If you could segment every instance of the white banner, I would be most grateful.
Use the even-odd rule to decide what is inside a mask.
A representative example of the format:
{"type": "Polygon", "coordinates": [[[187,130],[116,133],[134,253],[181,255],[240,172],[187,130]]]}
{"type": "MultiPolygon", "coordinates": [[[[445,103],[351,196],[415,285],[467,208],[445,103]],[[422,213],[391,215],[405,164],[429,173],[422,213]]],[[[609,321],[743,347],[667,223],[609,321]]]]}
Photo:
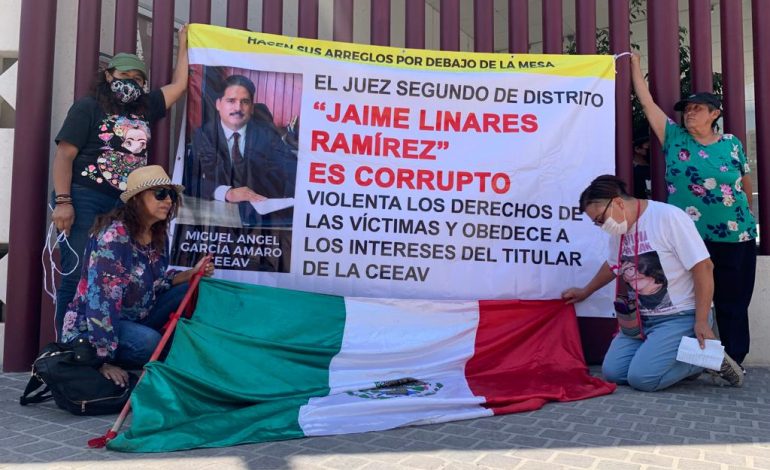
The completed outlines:
{"type": "MultiPolygon", "coordinates": [[[[172,264],[190,267],[203,253],[213,253],[220,278],[347,296],[453,299],[554,299],[567,287],[587,283],[607,256],[606,236],[577,210],[579,194],[598,174],[614,173],[614,64],[611,56],[478,54],[400,49],[310,40],[195,25],[189,31],[191,72],[186,130],[175,168],[175,179],[187,186],[185,204],[173,229],[172,264]]],[[[581,315],[610,315],[587,304],[581,315]]]]}

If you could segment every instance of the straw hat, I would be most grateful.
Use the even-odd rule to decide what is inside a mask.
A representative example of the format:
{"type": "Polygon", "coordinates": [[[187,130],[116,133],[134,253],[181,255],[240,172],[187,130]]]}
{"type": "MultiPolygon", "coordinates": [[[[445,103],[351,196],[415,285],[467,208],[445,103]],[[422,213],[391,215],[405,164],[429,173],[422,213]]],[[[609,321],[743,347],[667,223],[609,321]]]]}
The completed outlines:
{"type": "Polygon", "coordinates": [[[128,175],[126,190],[120,195],[120,199],[125,203],[133,197],[145,190],[162,186],[170,186],[174,188],[180,196],[185,186],[173,183],[163,168],[158,165],[148,165],[150,166],[141,167],[134,170],[128,175]]]}

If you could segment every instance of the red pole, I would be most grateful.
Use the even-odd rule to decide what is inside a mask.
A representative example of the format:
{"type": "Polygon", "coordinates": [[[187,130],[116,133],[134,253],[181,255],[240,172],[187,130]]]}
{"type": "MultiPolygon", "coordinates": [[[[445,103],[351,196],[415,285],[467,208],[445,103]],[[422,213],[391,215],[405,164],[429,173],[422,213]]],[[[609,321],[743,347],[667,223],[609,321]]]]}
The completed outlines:
{"type": "Polygon", "coordinates": [[[4,347],[3,370],[7,372],[28,371],[39,350],[42,279],[42,265],[38,262],[45,235],[46,189],[48,182],[48,162],[50,151],[50,124],[54,59],[57,1],[51,0],[42,2],[22,2],[21,9],[17,87],[17,106],[12,173],[12,181],[8,265],[7,312],[4,347]]]}
{"type": "MultiPolygon", "coordinates": [[[[633,152],[632,145],[632,121],[630,60],[627,56],[616,60],[616,114],[615,149],[616,175],[628,184],[632,191],[633,178],[632,159],[633,152]]],[[[628,1],[614,0],[609,0],[610,28],[610,49],[613,54],[618,54],[630,51],[630,10],[628,1]]]]}
{"type": "Polygon", "coordinates": [[[543,52],[547,54],[563,54],[563,37],[562,14],[562,0],[542,0],[543,52]]]}
{"type": "Polygon", "coordinates": [[[713,88],[712,52],[711,19],[711,9],[710,0],[690,0],[689,7],[689,13],[691,61],[691,93],[704,91],[711,92],[713,88]]]}
{"type": "Polygon", "coordinates": [[[227,27],[236,29],[247,30],[248,28],[248,0],[228,0],[227,7],[227,17],[226,21],[227,27]]]}
{"type": "MultiPolygon", "coordinates": [[[[185,311],[197,289],[200,281],[203,275],[203,268],[193,275],[186,292],[176,311],[171,315],[168,322],[164,327],[164,332],[158,344],[152,354],[148,362],[154,361],[158,359],[176,327],[179,319],[185,311]]],[[[88,440],[87,445],[92,448],[103,448],[108,442],[116,437],[131,409],[131,402],[129,399],[125,404],[115,422],[108,432],[103,436],[88,440]]],[[[143,379],[146,370],[143,368],[142,372],[136,384],[143,379]]]]}
{"type": "MultiPolygon", "coordinates": [[[[153,84],[156,88],[171,82],[171,70],[173,47],[174,23],[174,2],[153,2],[152,42],[152,53],[150,68],[153,84]]],[[[166,117],[157,122],[154,126],[152,139],[150,144],[149,157],[149,164],[161,165],[164,169],[168,171],[171,152],[170,145],[170,119],[166,117]]]]}
{"type": "Polygon", "coordinates": [[[318,38],[318,26],[319,0],[298,0],[298,34],[300,37],[311,38],[318,38]]]}
{"type": "Polygon", "coordinates": [[[263,0],[262,7],[262,31],[266,33],[277,34],[282,34],[283,14],[283,0],[263,0]]]}
{"type": "Polygon", "coordinates": [[[743,47],[742,12],[741,2],[721,0],[720,5],[721,39],[721,46],[724,94],[723,105],[725,131],[735,135],[745,144],[746,140],[746,130],[743,47]]]}
{"type": "Polygon", "coordinates": [[[211,0],[190,0],[190,15],[189,19],[191,24],[192,23],[209,24],[211,19],[211,0]]]}
{"type": "Polygon", "coordinates": [[[528,0],[508,0],[508,22],[509,26],[508,43],[509,52],[514,53],[528,53],[529,49],[529,37],[528,0]]]}
{"type": "Polygon", "coordinates": [[[405,24],[405,43],[408,48],[425,49],[425,29],[426,7],[424,1],[412,1],[405,4],[405,15],[406,19],[405,24]]]}
{"type": "MultiPolygon", "coordinates": [[[[353,0],[334,0],[333,13],[333,40],[338,41],[349,42],[353,42],[353,0]]],[[[371,17],[374,18],[373,12],[371,17]]]]}
{"type": "Polygon", "coordinates": [[[757,212],[760,226],[765,233],[760,242],[760,255],[770,255],[770,93],[770,27],[770,10],[765,0],[752,0],[752,23],[753,45],[755,102],[758,194],[765,196],[759,199],[757,212]]]}
{"type": "Polygon", "coordinates": [[[136,53],[137,32],[138,0],[121,0],[116,2],[115,12],[114,33],[114,54],[121,52],[136,53]]]}
{"type": "Polygon", "coordinates": [[[79,0],[78,7],[77,45],[75,63],[79,65],[75,69],[75,85],[74,96],[76,100],[86,95],[91,86],[99,66],[99,56],[101,12],[101,0],[79,0]]]}
{"type": "Polygon", "coordinates": [[[390,45],[390,28],[391,24],[390,11],[391,4],[390,0],[379,0],[371,3],[370,30],[371,31],[370,44],[377,45],[386,46],[390,45]]]}
{"type": "MultiPolygon", "coordinates": [[[[629,184],[633,182],[632,174],[631,109],[630,97],[631,89],[629,59],[625,57],[616,61],[616,122],[615,137],[616,159],[616,174],[629,184]]],[[[613,318],[577,317],[586,362],[590,364],[597,364],[601,363],[612,339],[617,330],[617,323],[613,318]]],[[[609,31],[610,49],[613,54],[628,52],[630,48],[629,4],[627,0],[609,0],[609,16],[610,26],[609,31]]],[[[595,52],[595,8],[592,1],[577,0],[577,47],[579,53],[595,52]]]]}
{"type": "Polygon", "coordinates": [[[474,50],[477,52],[494,52],[494,4],[493,0],[475,0],[474,5],[474,50]]]}
{"type": "Polygon", "coordinates": [[[596,4],[595,0],[576,0],[576,23],[577,27],[576,36],[576,45],[578,54],[596,54],[597,49],[596,42],[596,4]]]}
{"type": "Polygon", "coordinates": [[[459,0],[441,0],[440,7],[440,50],[459,51],[460,47],[460,8],[459,0]]]}
{"type": "MultiPolygon", "coordinates": [[[[679,63],[678,8],[677,3],[669,0],[648,0],[648,44],[650,70],[649,77],[651,93],[659,107],[669,116],[674,117],[673,105],[680,99],[679,82],[680,70],[679,63]]],[[[653,199],[664,202],[667,198],[665,179],[665,163],[660,145],[651,141],[651,158],[652,192],[653,199]]]]}

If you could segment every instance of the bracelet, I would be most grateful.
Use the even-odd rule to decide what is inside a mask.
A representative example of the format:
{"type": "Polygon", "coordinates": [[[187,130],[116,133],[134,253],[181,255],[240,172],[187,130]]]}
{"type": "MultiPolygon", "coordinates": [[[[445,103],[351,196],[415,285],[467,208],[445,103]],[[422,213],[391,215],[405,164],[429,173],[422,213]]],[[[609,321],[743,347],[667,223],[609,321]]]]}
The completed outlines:
{"type": "Polygon", "coordinates": [[[55,203],[56,206],[61,205],[72,205],[72,201],[58,201],[59,200],[55,201],[55,203]]]}
{"type": "Polygon", "coordinates": [[[56,196],[57,200],[59,198],[71,198],[71,195],[69,194],[57,194],[56,196]]]}

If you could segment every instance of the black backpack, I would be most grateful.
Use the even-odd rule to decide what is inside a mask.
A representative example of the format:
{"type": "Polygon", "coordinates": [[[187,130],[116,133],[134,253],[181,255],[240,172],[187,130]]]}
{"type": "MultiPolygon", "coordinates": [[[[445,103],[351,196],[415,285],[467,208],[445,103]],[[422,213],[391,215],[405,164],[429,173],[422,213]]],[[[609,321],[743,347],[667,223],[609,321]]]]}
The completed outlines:
{"type": "Polygon", "coordinates": [[[19,402],[23,406],[32,403],[38,403],[53,399],[59,407],[76,415],[91,415],[114,414],[120,412],[130,396],[132,390],[138,380],[136,375],[129,373],[129,384],[126,388],[119,386],[99,373],[101,362],[97,357],[94,349],[87,340],[79,339],[71,343],[50,343],[44,347],[32,366],[32,375],[19,402]]]}

